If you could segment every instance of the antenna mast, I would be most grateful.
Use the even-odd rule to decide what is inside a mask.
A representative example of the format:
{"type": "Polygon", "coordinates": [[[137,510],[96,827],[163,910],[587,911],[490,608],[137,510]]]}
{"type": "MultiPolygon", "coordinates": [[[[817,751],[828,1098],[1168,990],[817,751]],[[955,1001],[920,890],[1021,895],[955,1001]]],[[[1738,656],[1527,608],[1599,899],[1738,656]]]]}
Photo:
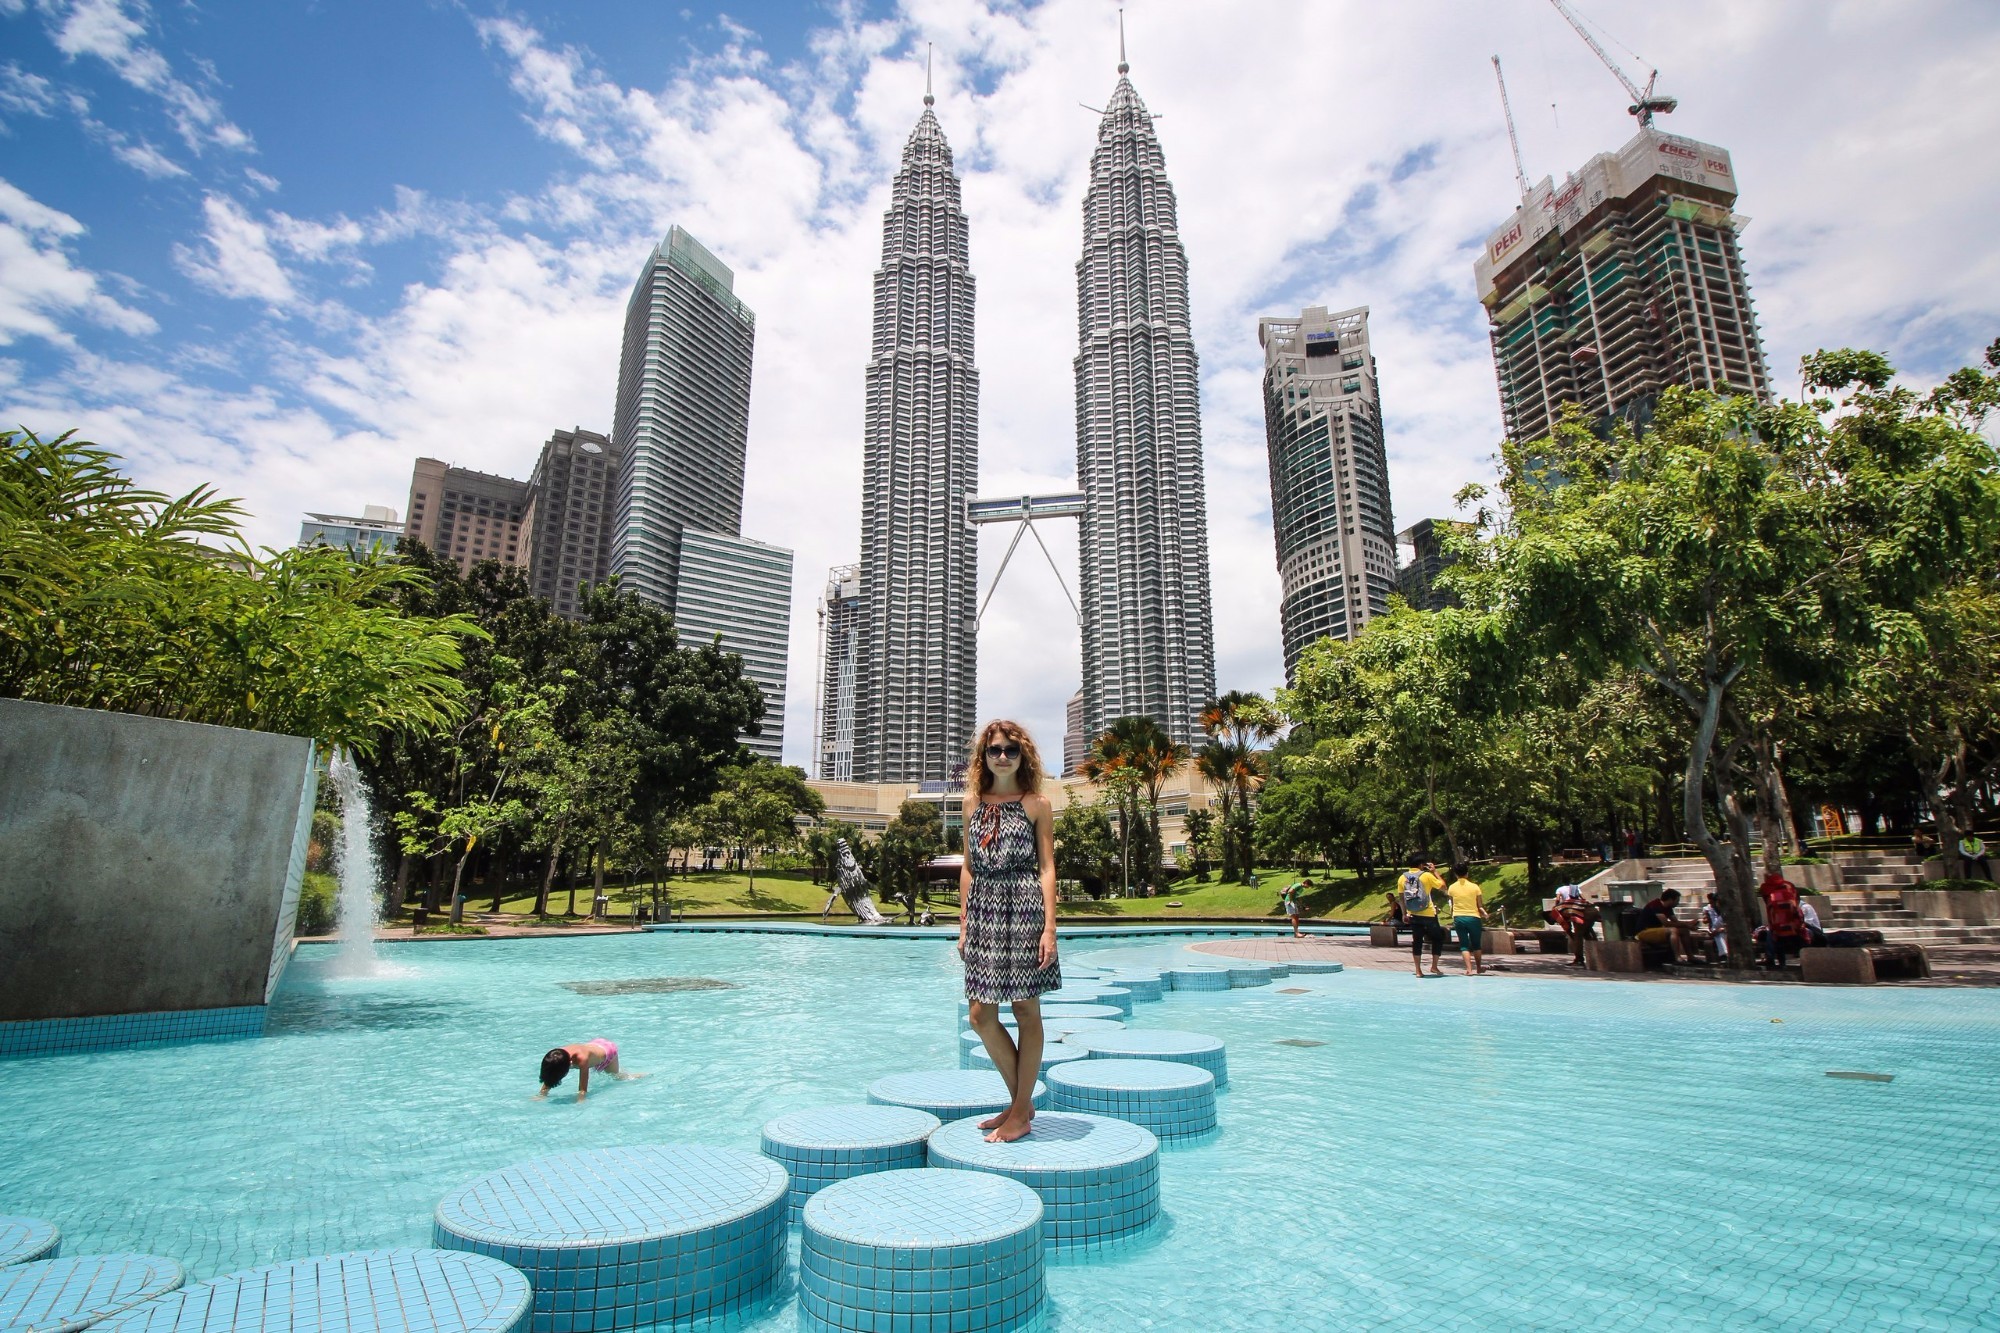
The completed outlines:
{"type": "Polygon", "coordinates": [[[1502,70],[1500,58],[1495,54],[1491,59],[1498,84],[1509,141],[1511,146],[1517,182],[1521,196],[1524,201],[1530,192],[1530,187],[1524,164],[1502,70]]]}
{"type": "Polygon", "coordinates": [[[1658,73],[1657,69],[1650,70],[1648,81],[1642,90],[1620,67],[1586,26],[1576,11],[1563,0],[1550,0],[1554,7],[1586,43],[1604,65],[1622,84],[1633,101],[1628,110],[1642,127],[1651,127],[1654,115],[1673,112],[1678,105],[1676,97],[1654,94],[1658,73]]]}

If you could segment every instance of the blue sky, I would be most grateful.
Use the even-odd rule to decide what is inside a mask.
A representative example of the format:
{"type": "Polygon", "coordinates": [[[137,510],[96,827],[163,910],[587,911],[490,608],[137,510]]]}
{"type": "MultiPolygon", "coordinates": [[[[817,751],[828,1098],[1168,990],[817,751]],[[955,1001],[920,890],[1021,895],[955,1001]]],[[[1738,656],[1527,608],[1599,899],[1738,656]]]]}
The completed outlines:
{"type": "MultiPolygon", "coordinates": [[[[936,43],[939,114],[964,179],[979,297],[983,488],[998,494],[1070,483],[1075,262],[1094,115],[1116,76],[1114,0],[926,0],[714,6],[619,0],[205,0],[0,0],[0,417],[48,432],[70,427],[124,452],[144,483],[173,491],[209,482],[244,500],[254,541],[290,542],[302,512],[403,504],[416,455],[523,477],[552,428],[608,426],[624,297],[647,251],[672,223],[684,224],[737,270],[737,293],[760,313],[744,532],[797,551],[788,756],[807,760],[815,599],[825,570],[858,554],[860,431],[870,283],[890,177],[920,105],[924,43],[936,43]]],[[[1372,306],[1398,524],[1448,512],[1452,492],[1489,474],[1500,419],[1470,261],[1515,196],[1488,56],[1505,60],[1531,176],[1559,175],[1630,135],[1623,94],[1544,1],[1130,0],[1132,77],[1159,121],[1190,263],[1203,390],[1221,685],[1267,689],[1281,677],[1255,319],[1312,304],[1372,306]]],[[[1668,128],[1730,148],[1742,183],[1746,257],[1773,372],[1789,386],[1800,354],[1839,343],[1879,346],[1919,378],[1961,365],[2000,332],[1999,175],[1989,165],[2000,108],[2000,11],[1985,0],[1588,1],[1582,7],[1626,53],[1641,51],[1683,103],[1668,128]]],[[[1066,603],[1045,568],[1012,569],[982,632],[982,709],[1054,734],[1079,666],[1066,603]]],[[[983,567],[995,567],[1006,533],[987,531],[983,567]]],[[[1057,558],[1073,561],[1073,535],[1055,532],[1057,558]]]]}

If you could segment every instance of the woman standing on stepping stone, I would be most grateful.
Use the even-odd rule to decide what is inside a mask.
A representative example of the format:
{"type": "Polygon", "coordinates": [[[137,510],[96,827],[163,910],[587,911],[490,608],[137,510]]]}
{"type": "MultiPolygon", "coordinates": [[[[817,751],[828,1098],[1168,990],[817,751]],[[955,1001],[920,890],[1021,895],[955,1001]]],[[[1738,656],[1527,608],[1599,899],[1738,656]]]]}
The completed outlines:
{"type": "Polygon", "coordinates": [[[1038,997],[1062,985],[1057,953],[1052,808],[1040,791],[1042,767],[1036,747],[1023,728],[1010,721],[993,721],[982,729],[972,749],[965,794],[966,855],[961,873],[961,910],[958,948],[964,963],[970,1022],[1011,1093],[1012,1102],[1005,1112],[980,1123],[990,1141],[1007,1142],[1028,1135],[1034,1115],[1033,1092],[1040,1066],[1044,1037],[1038,997]],[[1010,1004],[1019,1034],[1017,1045],[1000,1022],[998,1005],[1010,1004]]]}

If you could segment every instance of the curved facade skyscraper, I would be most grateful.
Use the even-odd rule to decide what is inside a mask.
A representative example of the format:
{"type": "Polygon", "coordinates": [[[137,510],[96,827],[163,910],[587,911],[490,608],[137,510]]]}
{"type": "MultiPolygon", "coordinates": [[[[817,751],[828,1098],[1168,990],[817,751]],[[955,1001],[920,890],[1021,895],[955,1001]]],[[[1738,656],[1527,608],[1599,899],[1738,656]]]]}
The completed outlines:
{"type": "Polygon", "coordinates": [[[867,371],[858,651],[853,743],[853,778],[859,781],[904,782],[946,779],[966,755],[976,698],[975,652],[976,538],[967,514],[978,472],[978,374],[974,364],[974,281],[968,265],[969,232],[951,153],[926,94],[925,108],[906,144],[884,224],[881,268],[876,272],[873,343],[867,371]]]}
{"type": "Polygon", "coordinates": [[[1087,499],[1080,532],[1083,691],[1086,734],[1095,736],[1120,715],[1150,715],[1176,740],[1188,744],[1201,735],[1197,715],[1214,695],[1215,673],[1197,360],[1191,334],[1186,256],[1177,229],[1176,202],[1151,118],[1120,61],[1118,83],[1102,116],[1084,207],[1084,247],[1077,266],[1079,349],[1075,362],[1078,484],[1087,499]]]}

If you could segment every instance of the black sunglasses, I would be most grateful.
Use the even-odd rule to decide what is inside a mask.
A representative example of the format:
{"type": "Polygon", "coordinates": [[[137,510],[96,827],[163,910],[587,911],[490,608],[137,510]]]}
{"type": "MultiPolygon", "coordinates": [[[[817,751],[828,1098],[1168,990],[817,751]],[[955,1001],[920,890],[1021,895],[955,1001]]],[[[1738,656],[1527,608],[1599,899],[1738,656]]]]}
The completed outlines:
{"type": "Polygon", "coordinates": [[[985,752],[988,758],[999,758],[1018,759],[1022,753],[1021,745],[1011,744],[990,744],[985,747],[985,752]]]}

